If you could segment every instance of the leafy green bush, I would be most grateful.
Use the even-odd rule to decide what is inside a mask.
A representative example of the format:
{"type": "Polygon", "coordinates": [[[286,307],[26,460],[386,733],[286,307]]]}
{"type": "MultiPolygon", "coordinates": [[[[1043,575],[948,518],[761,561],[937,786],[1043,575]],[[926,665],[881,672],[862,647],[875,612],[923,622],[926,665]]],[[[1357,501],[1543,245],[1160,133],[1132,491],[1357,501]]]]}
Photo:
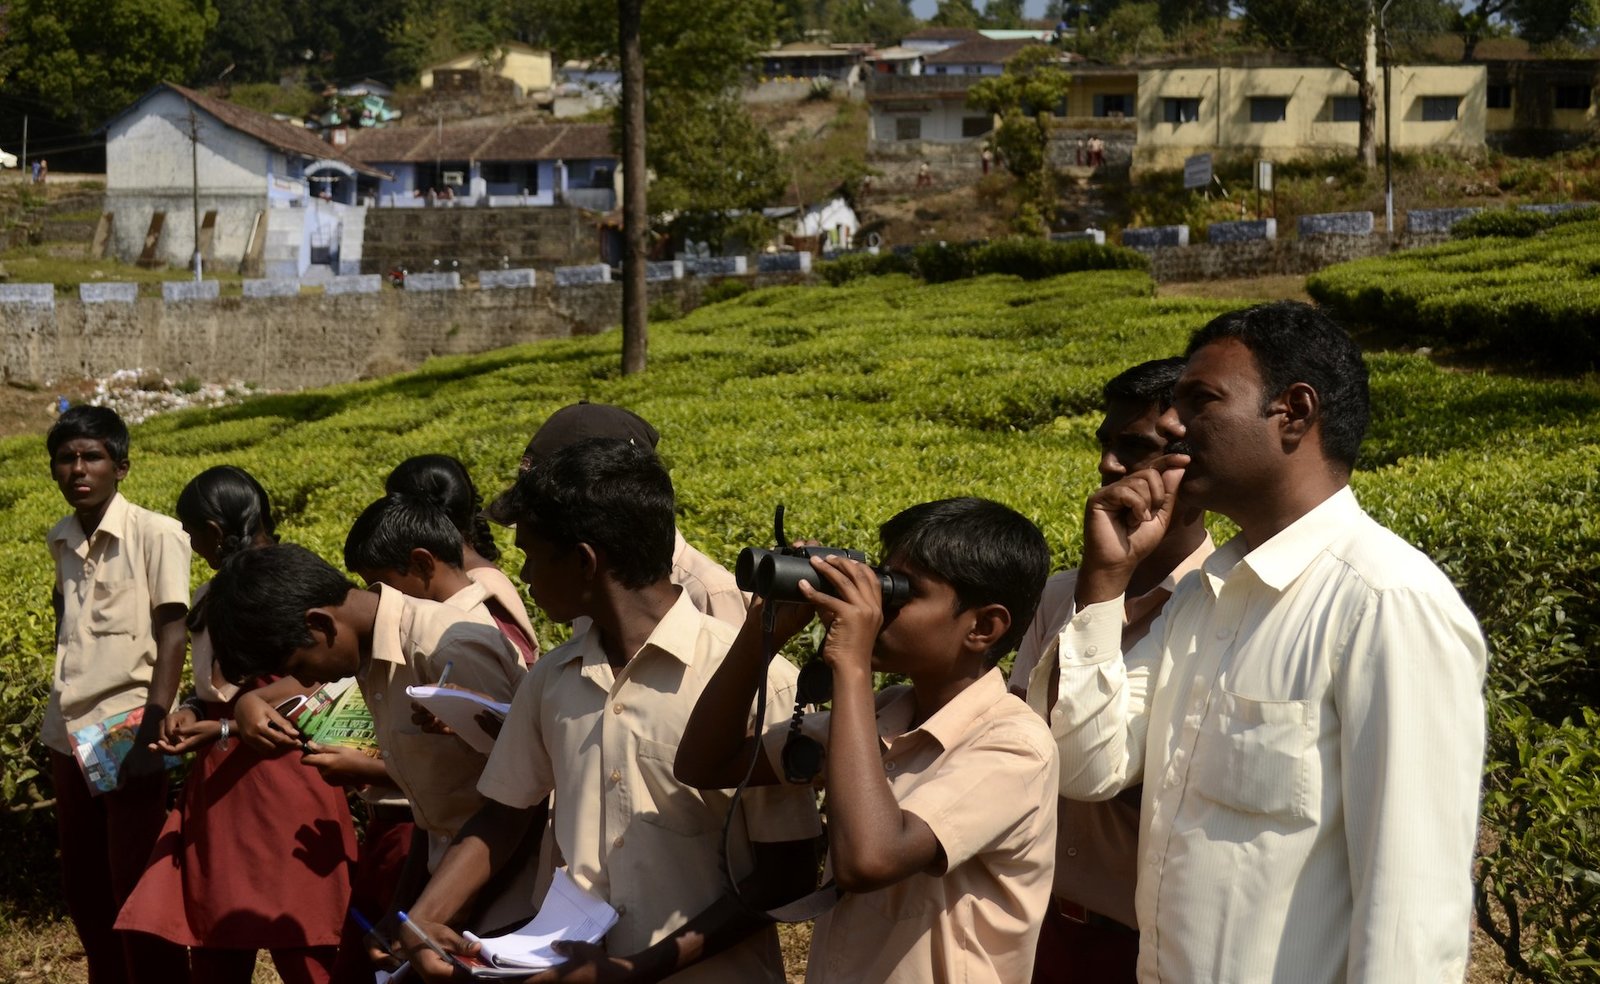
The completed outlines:
{"type": "Polygon", "coordinates": [[[1451,229],[1452,238],[1459,239],[1494,237],[1527,238],[1559,225],[1600,219],[1600,206],[1586,206],[1555,212],[1545,212],[1511,209],[1494,209],[1481,212],[1456,223],[1451,229]]]}
{"type": "Polygon", "coordinates": [[[1307,278],[1307,292],[1348,322],[1389,328],[1425,343],[1442,341],[1469,349],[1479,349],[1519,360],[1539,362],[1563,372],[1583,372],[1600,363],[1600,249],[1600,215],[1589,209],[1549,216],[1530,213],[1489,213],[1489,227],[1505,230],[1529,222],[1546,223],[1545,230],[1521,239],[1500,235],[1455,240],[1443,245],[1333,266],[1307,278]]]}
{"type": "Polygon", "coordinates": [[[1600,798],[1600,713],[1588,709],[1578,718],[1550,725],[1516,703],[1508,703],[1493,716],[1499,738],[1491,749],[1483,806],[1483,824],[1498,834],[1494,847],[1477,861],[1479,923],[1501,947],[1513,968],[1534,981],[1561,982],[1592,978],[1600,964],[1600,798]]]}
{"type": "Polygon", "coordinates": [[[1059,243],[1034,237],[1014,236],[983,243],[925,244],[916,247],[910,255],[892,253],[876,255],[852,254],[823,264],[818,271],[827,283],[837,286],[869,276],[912,273],[929,283],[941,283],[989,274],[1014,275],[1026,280],[1038,280],[1086,270],[1148,270],[1148,259],[1136,251],[1118,246],[1104,246],[1091,243],[1059,243]]]}
{"type": "Polygon", "coordinates": [[[712,283],[702,292],[701,303],[705,305],[715,304],[742,296],[751,290],[751,286],[747,282],[731,278],[726,278],[712,283]]]}

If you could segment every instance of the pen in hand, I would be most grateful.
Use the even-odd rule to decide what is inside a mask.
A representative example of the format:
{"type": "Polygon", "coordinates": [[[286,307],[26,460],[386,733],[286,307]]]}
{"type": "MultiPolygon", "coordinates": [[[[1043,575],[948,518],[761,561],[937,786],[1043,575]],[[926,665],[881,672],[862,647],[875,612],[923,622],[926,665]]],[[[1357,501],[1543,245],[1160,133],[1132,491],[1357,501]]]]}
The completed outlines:
{"type": "Polygon", "coordinates": [[[399,911],[396,916],[402,928],[409,928],[423,944],[448,963],[455,964],[455,958],[441,947],[436,941],[419,926],[412,922],[405,911],[399,911]]]}

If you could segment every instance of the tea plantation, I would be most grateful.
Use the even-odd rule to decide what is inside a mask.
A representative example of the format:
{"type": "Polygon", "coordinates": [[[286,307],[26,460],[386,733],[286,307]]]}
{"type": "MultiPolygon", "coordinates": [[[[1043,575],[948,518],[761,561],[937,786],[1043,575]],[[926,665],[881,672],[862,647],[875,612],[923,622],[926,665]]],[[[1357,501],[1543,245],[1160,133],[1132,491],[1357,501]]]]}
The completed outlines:
{"type": "MultiPolygon", "coordinates": [[[[682,528],[690,541],[729,565],[742,546],[770,542],[772,505],[786,504],[790,534],[871,549],[876,524],[907,504],[948,495],[981,494],[1012,504],[1042,525],[1062,567],[1077,560],[1082,501],[1096,482],[1094,440],[1100,384],[1129,363],[1180,352],[1188,332],[1237,303],[1156,298],[1147,274],[1128,270],[1086,272],[1031,282],[1001,275],[934,285],[893,274],[830,287],[761,289],[653,327],[650,371],[639,378],[619,376],[616,334],[435,361],[408,375],[155,419],[135,430],[128,497],[168,512],[185,480],[212,463],[239,463],[260,478],[276,500],[284,536],[338,559],[348,522],[379,492],[388,467],[410,454],[442,450],[464,459],[488,495],[510,480],[526,438],[549,411],[580,398],[626,404],[657,425],[679,495],[682,528]]],[[[1438,559],[1479,615],[1491,642],[1491,748],[1481,878],[1503,934],[1512,915],[1512,958],[1561,980],[1600,955],[1600,769],[1596,769],[1596,679],[1589,666],[1600,608],[1599,383],[1446,372],[1420,356],[1373,352],[1374,426],[1354,488],[1369,512],[1438,559]]],[[[7,855],[49,872],[49,812],[28,808],[49,795],[35,738],[51,660],[50,572],[43,536],[64,509],[47,473],[42,441],[37,437],[0,442],[0,736],[7,855]]],[[[0,918],[49,908],[52,875],[0,883],[0,918]]],[[[561,638],[557,627],[542,624],[547,646],[561,638]]]]}

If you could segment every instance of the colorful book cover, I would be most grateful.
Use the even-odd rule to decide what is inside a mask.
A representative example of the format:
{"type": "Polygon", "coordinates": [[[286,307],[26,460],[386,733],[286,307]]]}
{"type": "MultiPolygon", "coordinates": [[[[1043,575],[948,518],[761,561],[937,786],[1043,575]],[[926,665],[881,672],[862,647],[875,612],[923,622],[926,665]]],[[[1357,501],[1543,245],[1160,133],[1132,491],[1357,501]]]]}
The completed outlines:
{"type": "Polygon", "coordinates": [[[319,701],[320,690],[307,703],[306,708],[294,722],[307,739],[323,744],[352,747],[376,755],[378,748],[374,721],[358,686],[350,686],[330,702],[319,701]]]}
{"type": "MultiPolygon", "coordinates": [[[[122,762],[132,749],[146,709],[142,706],[80,729],[72,733],[73,750],[92,795],[99,795],[117,789],[122,762]]],[[[165,769],[173,769],[182,762],[181,757],[168,755],[163,757],[165,769]]]]}

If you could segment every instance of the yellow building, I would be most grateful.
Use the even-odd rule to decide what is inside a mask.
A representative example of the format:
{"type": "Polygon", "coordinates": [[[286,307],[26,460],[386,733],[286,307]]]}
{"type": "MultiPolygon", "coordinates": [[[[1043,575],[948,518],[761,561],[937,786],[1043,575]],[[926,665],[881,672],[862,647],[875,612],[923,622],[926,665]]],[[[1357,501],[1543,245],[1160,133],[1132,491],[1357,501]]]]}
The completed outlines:
{"type": "Polygon", "coordinates": [[[519,95],[526,97],[549,92],[553,82],[554,68],[551,52],[512,42],[500,45],[495,51],[486,55],[480,52],[466,53],[423,69],[418,78],[423,89],[433,89],[435,72],[458,71],[478,71],[508,79],[516,86],[519,95]]]}
{"type": "MultiPolygon", "coordinates": [[[[1354,153],[1358,145],[1360,106],[1354,78],[1335,67],[1210,67],[1145,69],[1138,73],[1135,169],[1180,167],[1190,155],[1206,152],[1240,153],[1281,160],[1304,155],[1354,153]]],[[[1485,147],[1486,71],[1482,65],[1405,65],[1392,68],[1393,143],[1397,150],[1435,149],[1480,150],[1485,147]]],[[[1384,137],[1384,94],[1381,70],[1376,81],[1376,140],[1381,147],[1384,137]]]]}
{"type": "Polygon", "coordinates": [[[1572,148],[1594,138],[1600,131],[1600,102],[1596,97],[1597,81],[1600,77],[1600,60],[1592,59],[1487,58],[1487,140],[1498,149],[1517,154],[1541,154],[1572,148]]]}

